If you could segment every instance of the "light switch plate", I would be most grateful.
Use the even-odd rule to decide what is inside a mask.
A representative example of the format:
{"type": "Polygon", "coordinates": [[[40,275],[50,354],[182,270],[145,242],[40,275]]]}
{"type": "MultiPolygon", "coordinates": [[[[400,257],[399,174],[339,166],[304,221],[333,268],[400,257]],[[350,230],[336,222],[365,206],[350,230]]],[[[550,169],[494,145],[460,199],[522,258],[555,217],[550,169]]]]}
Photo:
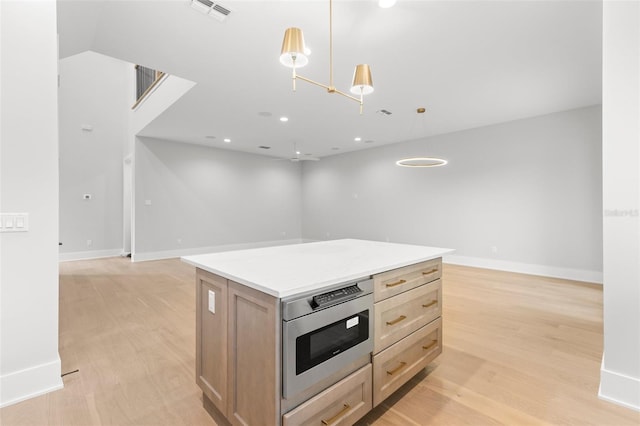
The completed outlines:
{"type": "Polygon", "coordinates": [[[215,314],[215,292],[208,290],[208,310],[213,314],[215,314]]]}
{"type": "Polygon", "coordinates": [[[27,232],[29,229],[29,217],[28,213],[0,213],[0,222],[3,224],[0,227],[0,232],[4,233],[17,232],[27,232]]]}

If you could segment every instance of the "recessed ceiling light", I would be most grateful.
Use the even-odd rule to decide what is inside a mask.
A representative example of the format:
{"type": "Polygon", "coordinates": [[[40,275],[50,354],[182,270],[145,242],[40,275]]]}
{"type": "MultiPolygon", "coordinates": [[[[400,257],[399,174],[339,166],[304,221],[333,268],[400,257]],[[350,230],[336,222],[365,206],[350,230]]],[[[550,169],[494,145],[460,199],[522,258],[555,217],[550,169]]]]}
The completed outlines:
{"type": "Polygon", "coordinates": [[[362,139],[359,137],[355,137],[354,140],[356,142],[360,142],[362,139]]]}
{"type": "Polygon", "coordinates": [[[335,151],[340,150],[340,148],[338,147],[332,147],[331,149],[335,151]]]}
{"type": "Polygon", "coordinates": [[[215,139],[217,137],[213,135],[206,135],[205,138],[211,139],[215,139]]]}
{"type": "Polygon", "coordinates": [[[388,116],[392,114],[393,113],[385,109],[380,109],[382,110],[378,110],[377,113],[379,113],[379,114],[388,116]]]}
{"type": "Polygon", "coordinates": [[[288,117],[282,116],[281,118],[280,116],[280,121],[283,122],[287,122],[289,120],[288,117]]]}
{"type": "Polygon", "coordinates": [[[438,158],[424,157],[420,157],[418,158],[410,158],[399,160],[395,163],[399,166],[408,167],[435,167],[447,165],[448,161],[443,159],[438,158]]]}
{"type": "Polygon", "coordinates": [[[227,138],[225,138],[224,141],[226,143],[230,143],[231,141],[231,139],[227,138]]]}
{"type": "Polygon", "coordinates": [[[365,140],[364,143],[371,144],[369,143],[374,143],[374,140],[365,140]]]}
{"type": "Polygon", "coordinates": [[[264,146],[259,146],[260,149],[264,149],[267,150],[271,148],[270,146],[266,146],[262,145],[264,146]]]}
{"type": "Polygon", "coordinates": [[[272,115],[272,113],[271,112],[263,111],[264,112],[260,112],[257,114],[263,117],[271,117],[272,115]]]}

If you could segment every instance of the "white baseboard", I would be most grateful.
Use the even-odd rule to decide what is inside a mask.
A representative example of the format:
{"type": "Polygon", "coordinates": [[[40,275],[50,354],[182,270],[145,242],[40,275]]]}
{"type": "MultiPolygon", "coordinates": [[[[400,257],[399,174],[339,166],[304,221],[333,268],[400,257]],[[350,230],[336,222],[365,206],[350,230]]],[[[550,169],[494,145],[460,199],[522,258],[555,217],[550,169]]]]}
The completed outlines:
{"type": "Polygon", "coordinates": [[[202,254],[227,251],[239,250],[265,247],[282,245],[297,244],[305,242],[301,239],[291,239],[289,240],[281,240],[225,245],[170,250],[154,252],[138,253],[131,254],[133,262],[144,261],[157,260],[202,254]]]}
{"type": "Polygon", "coordinates": [[[121,256],[123,253],[123,249],[118,249],[101,250],[91,251],[76,252],[64,253],[59,253],[59,262],[67,261],[84,260],[111,257],[121,256]]]}
{"type": "Polygon", "coordinates": [[[604,368],[604,358],[601,368],[601,377],[598,395],[600,399],[640,412],[640,378],[631,377],[608,370],[604,368]]]}
{"type": "Polygon", "coordinates": [[[484,258],[479,258],[452,254],[443,256],[443,262],[451,264],[506,271],[520,273],[565,279],[599,284],[603,284],[603,275],[602,271],[597,271],[557,267],[500,260],[484,258]]]}
{"type": "Polygon", "coordinates": [[[54,361],[11,373],[0,377],[0,408],[10,405],[63,388],[63,382],[61,376],[61,362],[59,356],[54,361]]]}

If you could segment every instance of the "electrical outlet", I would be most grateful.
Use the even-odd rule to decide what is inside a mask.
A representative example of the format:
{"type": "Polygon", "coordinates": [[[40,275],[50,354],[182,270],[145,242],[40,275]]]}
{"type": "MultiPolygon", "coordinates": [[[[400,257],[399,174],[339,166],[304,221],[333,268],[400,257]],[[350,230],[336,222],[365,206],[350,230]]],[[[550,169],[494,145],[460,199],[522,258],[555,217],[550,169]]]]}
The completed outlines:
{"type": "Polygon", "coordinates": [[[213,314],[215,314],[215,292],[208,290],[208,310],[213,314]]]}

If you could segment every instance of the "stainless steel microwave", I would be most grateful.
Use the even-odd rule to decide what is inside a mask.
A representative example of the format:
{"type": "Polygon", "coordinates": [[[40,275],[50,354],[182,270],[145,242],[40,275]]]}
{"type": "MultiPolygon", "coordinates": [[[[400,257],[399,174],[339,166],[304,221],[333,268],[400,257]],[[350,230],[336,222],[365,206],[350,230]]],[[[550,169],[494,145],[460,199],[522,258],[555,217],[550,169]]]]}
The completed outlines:
{"type": "Polygon", "coordinates": [[[282,360],[283,382],[283,398],[290,398],[337,372],[373,350],[373,293],[373,281],[367,278],[357,281],[348,283],[282,302],[283,326],[283,355],[282,360]]]}

